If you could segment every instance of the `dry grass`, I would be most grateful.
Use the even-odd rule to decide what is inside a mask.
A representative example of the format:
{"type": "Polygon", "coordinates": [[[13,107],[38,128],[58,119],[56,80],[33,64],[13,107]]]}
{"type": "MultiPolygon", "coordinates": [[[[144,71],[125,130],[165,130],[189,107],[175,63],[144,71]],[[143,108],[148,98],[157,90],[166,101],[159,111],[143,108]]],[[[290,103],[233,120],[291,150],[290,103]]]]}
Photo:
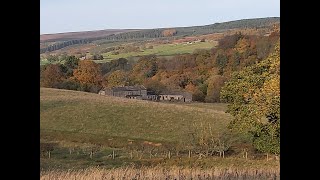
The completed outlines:
{"type": "Polygon", "coordinates": [[[231,118],[231,116],[223,111],[212,108],[188,105],[172,104],[161,103],[104,96],[90,93],[44,88],[40,88],[40,122],[41,134],[54,131],[75,133],[86,134],[92,134],[102,136],[124,137],[129,138],[143,139],[151,141],[180,141],[186,138],[186,134],[194,123],[210,123],[217,132],[225,131],[227,125],[231,118]]]}
{"type": "Polygon", "coordinates": [[[41,172],[40,176],[40,180],[53,180],[51,179],[60,180],[72,180],[76,179],[79,180],[97,179],[130,180],[172,180],[187,180],[191,179],[195,180],[212,179],[226,179],[230,180],[235,179],[239,180],[244,179],[257,179],[261,180],[268,179],[272,179],[276,180],[280,179],[280,172],[279,168],[265,169],[241,169],[229,168],[221,169],[213,168],[209,169],[191,168],[185,168],[173,167],[169,168],[157,167],[150,168],[144,167],[140,168],[128,167],[122,167],[124,168],[108,169],[110,170],[105,169],[93,168],[81,170],[57,171],[47,171],[41,172]]]}

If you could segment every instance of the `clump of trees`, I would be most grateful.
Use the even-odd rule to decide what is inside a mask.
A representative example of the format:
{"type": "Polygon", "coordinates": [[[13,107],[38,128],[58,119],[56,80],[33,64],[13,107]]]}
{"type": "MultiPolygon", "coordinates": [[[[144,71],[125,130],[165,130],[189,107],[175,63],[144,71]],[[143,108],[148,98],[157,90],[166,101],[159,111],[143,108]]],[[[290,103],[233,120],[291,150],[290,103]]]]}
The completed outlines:
{"type": "Polygon", "coordinates": [[[240,71],[233,73],[230,79],[222,89],[221,94],[221,100],[229,103],[228,112],[234,116],[234,120],[230,123],[230,128],[239,130],[239,131],[251,134],[254,147],[262,152],[279,155],[280,151],[280,47],[279,44],[275,47],[275,52],[271,53],[269,57],[254,65],[247,67],[240,71]]]}
{"type": "Polygon", "coordinates": [[[168,37],[173,36],[178,32],[174,29],[166,29],[165,31],[164,29],[162,33],[164,37],[168,37]]]}
{"type": "Polygon", "coordinates": [[[92,58],[92,60],[103,60],[103,55],[99,54],[94,54],[92,58]]]}
{"type": "Polygon", "coordinates": [[[63,64],[51,64],[45,65],[40,67],[40,85],[44,87],[48,87],[55,88],[75,90],[91,92],[98,92],[102,86],[101,85],[102,81],[102,77],[101,73],[100,66],[92,61],[86,60],[81,61],[74,56],[68,56],[64,58],[63,64]]]}

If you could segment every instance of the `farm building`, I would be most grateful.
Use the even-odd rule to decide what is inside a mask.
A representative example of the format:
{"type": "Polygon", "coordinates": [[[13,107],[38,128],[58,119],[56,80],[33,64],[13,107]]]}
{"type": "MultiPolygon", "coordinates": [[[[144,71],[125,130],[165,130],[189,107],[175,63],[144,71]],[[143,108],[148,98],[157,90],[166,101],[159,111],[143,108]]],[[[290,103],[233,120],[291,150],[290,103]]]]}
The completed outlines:
{"type": "Polygon", "coordinates": [[[142,86],[126,86],[107,88],[99,91],[100,96],[101,95],[106,95],[119,97],[133,99],[151,100],[154,101],[172,101],[191,102],[192,100],[192,94],[187,92],[164,92],[159,95],[156,94],[152,91],[148,91],[145,87],[141,85],[142,86]]]}
{"type": "Polygon", "coordinates": [[[158,100],[159,96],[157,95],[152,91],[147,91],[147,98],[145,99],[154,101],[158,100]]]}
{"type": "Polygon", "coordinates": [[[99,91],[99,94],[102,95],[106,95],[120,97],[132,99],[147,99],[147,89],[143,86],[120,86],[122,87],[117,87],[107,88],[99,91]]]}
{"type": "Polygon", "coordinates": [[[159,95],[159,100],[162,101],[176,101],[187,102],[191,102],[192,100],[192,94],[187,92],[164,92],[159,95]]]}

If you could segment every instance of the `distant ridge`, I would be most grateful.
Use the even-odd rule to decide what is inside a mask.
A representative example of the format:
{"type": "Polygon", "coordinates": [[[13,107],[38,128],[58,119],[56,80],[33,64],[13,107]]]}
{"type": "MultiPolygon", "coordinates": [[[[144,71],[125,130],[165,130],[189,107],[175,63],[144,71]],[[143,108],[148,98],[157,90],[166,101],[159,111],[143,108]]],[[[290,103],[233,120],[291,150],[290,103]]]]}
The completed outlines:
{"type": "Polygon", "coordinates": [[[157,28],[153,29],[114,29],[93,31],[75,32],[66,33],[50,34],[40,35],[40,43],[47,42],[52,42],[59,41],[61,42],[54,43],[46,47],[40,48],[40,53],[49,52],[57,50],[71,45],[78,44],[84,44],[89,43],[93,41],[99,40],[114,41],[119,41],[141,39],[159,38],[164,37],[163,30],[168,29],[175,29],[176,31],[175,36],[203,35],[206,34],[221,32],[232,29],[251,28],[261,28],[269,26],[276,23],[280,23],[280,17],[268,17],[266,18],[261,18],[247,19],[237,20],[200,26],[180,27],[157,28]]]}
{"type": "Polygon", "coordinates": [[[136,31],[135,29],[107,29],[105,30],[88,31],[74,32],[55,33],[51,34],[44,34],[40,35],[40,42],[61,41],[77,39],[91,38],[104,37],[112,34],[116,34],[125,32],[136,31]]]}

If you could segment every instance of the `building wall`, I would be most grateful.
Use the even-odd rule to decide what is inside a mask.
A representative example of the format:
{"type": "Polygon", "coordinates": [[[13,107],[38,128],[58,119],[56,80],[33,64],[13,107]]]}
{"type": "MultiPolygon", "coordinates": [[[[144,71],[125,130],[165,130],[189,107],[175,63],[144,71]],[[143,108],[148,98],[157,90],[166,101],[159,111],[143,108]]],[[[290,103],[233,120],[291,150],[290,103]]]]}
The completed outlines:
{"type": "Polygon", "coordinates": [[[183,95],[160,95],[160,100],[178,100],[179,101],[183,99],[184,98],[183,95]]]}
{"type": "Polygon", "coordinates": [[[103,90],[101,90],[101,92],[100,90],[98,94],[101,95],[106,95],[105,91],[103,90]]]}
{"type": "Polygon", "coordinates": [[[110,94],[111,96],[124,97],[128,96],[129,95],[139,95],[143,97],[141,98],[146,98],[147,96],[147,92],[146,90],[142,90],[128,91],[119,91],[113,92],[111,89],[111,93],[107,94],[109,95],[110,94]]]}
{"type": "Polygon", "coordinates": [[[192,100],[192,95],[187,94],[185,95],[159,95],[159,100],[162,101],[168,101],[172,100],[177,101],[187,102],[191,102],[192,100]]]}
{"type": "Polygon", "coordinates": [[[147,95],[147,90],[143,90],[127,91],[117,91],[115,92],[111,89],[100,90],[99,93],[101,95],[108,95],[113,96],[126,98],[127,96],[131,96],[131,98],[137,99],[152,100],[169,101],[171,100],[185,102],[192,102],[192,94],[184,92],[184,93],[176,95],[165,94],[163,95],[147,95]],[[136,96],[137,97],[132,97],[132,96],[136,96]]]}
{"type": "Polygon", "coordinates": [[[158,96],[156,95],[147,95],[146,98],[143,99],[149,100],[153,100],[154,101],[158,99],[158,96]]]}
{"type": "Polygon", "coordinates": [[[141,90],[141,94],[142,98],[143,99],[147,98],[147,90],[141,90]]]}

